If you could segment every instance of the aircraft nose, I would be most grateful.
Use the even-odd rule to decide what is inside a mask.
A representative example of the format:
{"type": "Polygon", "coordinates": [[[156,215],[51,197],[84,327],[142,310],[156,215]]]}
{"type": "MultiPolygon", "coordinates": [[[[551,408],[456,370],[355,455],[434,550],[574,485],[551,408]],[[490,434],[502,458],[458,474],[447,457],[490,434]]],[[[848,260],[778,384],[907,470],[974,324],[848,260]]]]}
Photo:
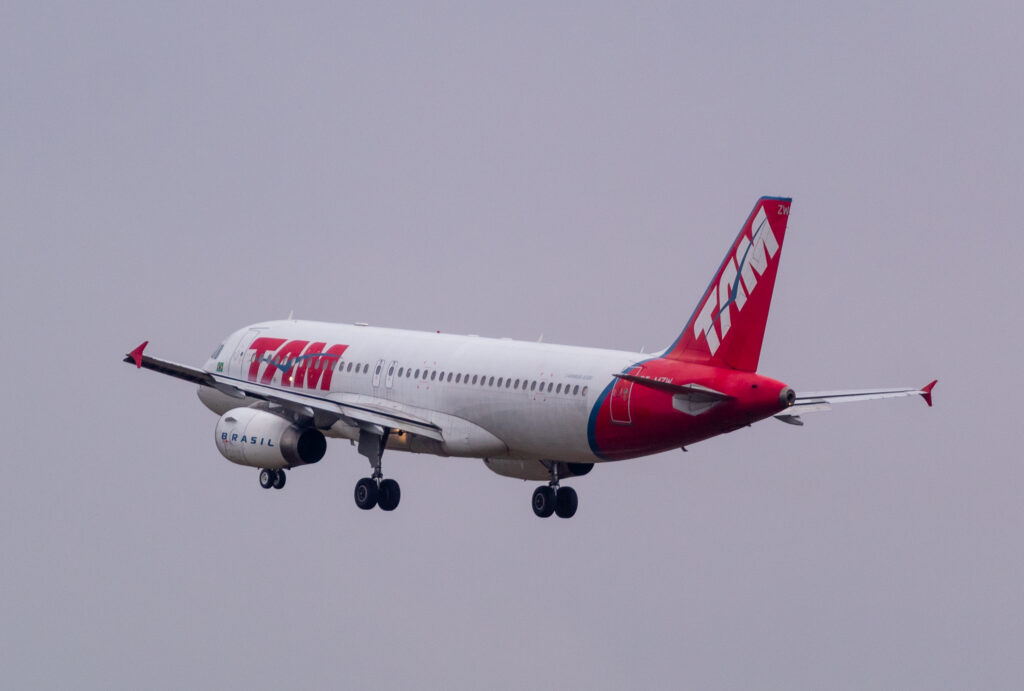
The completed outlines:
{"type": "Polygon", "coordinates": [[[787,407],[792,406],[795,402],[796,398],[796,394],[794,390],[788,386],[781,389],[779,397],[780,403],[787,407]]]}

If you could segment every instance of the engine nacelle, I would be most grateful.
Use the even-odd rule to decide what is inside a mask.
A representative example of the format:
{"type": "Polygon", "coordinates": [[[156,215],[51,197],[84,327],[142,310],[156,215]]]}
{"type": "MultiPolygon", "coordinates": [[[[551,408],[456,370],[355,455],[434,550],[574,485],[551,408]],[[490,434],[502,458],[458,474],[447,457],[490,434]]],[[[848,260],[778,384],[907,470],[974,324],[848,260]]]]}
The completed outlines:
{"type": "MultiPolygon", "coordinates": [[[[546,481],[550,479],[550,473],[547,466],[539,460],[497,459],[483,458],[485,465],[494,472],[503,476],[526,480],[541,481],[546,481]]],[[[585,475],[593,469],[593,463],[577,463],[557,462],[558,474],[560,479],[585,475]]]]}
{"type": "Polygon", "coordinates": [[[313,428],[298,427],[287,420],[271,413],[253,408],[238,408],[227,411],[216,424],[216,445],[221,454],[230,461],[242,465],[276,470],[318,462],[326,453],[326,440],[321,432],[313,428]]]}

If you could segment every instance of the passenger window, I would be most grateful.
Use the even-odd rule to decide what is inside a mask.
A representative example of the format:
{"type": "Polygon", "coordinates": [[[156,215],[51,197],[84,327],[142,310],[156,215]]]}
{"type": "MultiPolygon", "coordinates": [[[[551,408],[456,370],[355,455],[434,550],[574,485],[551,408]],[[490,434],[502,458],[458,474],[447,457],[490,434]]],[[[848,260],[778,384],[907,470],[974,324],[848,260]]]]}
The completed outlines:
{"type": "Polygon", "coordinates": [[[520,381],[519,379],[516,379],[514,383],[514,389],[518,390],[520,381]]]}
{"type": "Polygon", "coordinates": [[[532,381],[531,383],[530,390],[532,391],[536,389],[537,382],[536,381],[532,381]]]}
{"type": "Polygon", "coordinates": [[[380,374],[381,370],[381,365],[378,364],[375,369],[375,374],[380,374]]]}
{"type": "Polygon", "coordinates": [[[402,368],[400,367],[398,371],[398,376],[399,378],[403,377],[404,372],[404,368],[402,368]]]}
{"type": "Polygon", "coordinates": [[[503,379],[499,377],[497,381],[497,387],[500,388],[501,388],[503,380],[503,379]]]}
{"type": "Polygon", "coordinates": [[[553,383],[549,382],[548,381],[547,390],[549,393],[551,392],[553,387],[553,383]]]}
{"type": "Polygon", "coordinates": [[[395,369],[394,365],[392,365],[389,369],[388,375],[389,377],[394,375],[395,369]]]}
{"type": "Polygon", "coordinates": [[[472,382],[474,385],[477,383],[478,375],[473,375],[472,382]]]}
{"type": "Polygon", "coordinates": [[[506,389],[509,389],[511,387],[512,381],[510,378],[508,379],[506,379],[505,386],[506,389]]]}
{"type": "Polygon", "coordinates": [[[420,370],[416,368],[414,377],[417,379],[418,379],[420,374],[420,370]]]}
{"type": "Polygon", "coordinates": [[[349,362],[347,368],[348,372],[351,372],[353,367],[353,363],[351,362],[349,362]]]}
{"type": "Polygon", "coordinates": [[[455,378],[455,382],[458,383],[460,383],[462,374],[457,374],[455,378]]]}
{"type": "Polygon", "coordinates": [[[443,381],[444,379],[444,373],[442,370],[439,375],[439,381],[443,381]]]}
{"type": "Polygon", "coordinates": [[[489,386],[494,386],[495,379],[492,375],[492,377],[490,377],[489,386]]]}
{"type": "Polygon", "coordinates": [[[557,384],[556,393],[560,394],[561,392],[562,385],[559,382],[558,386],[557,384]]]}
{"type": "Polygon", "coordinates": [[[447,380],[450,384],[451,381],[452,383],[453,375],[450,371],[447,376],[447,380]]]}
{"type": "Polygon", "coordinates": [[[435,371],[431,371],[431,373],[430,377],[432,381],[436,379],[436,376],[437,372],[435,371]]]}
{"type": "Polygon", "coordinates": [[[576,384],[573,388],[573,395],[578,395],[579,391],[579,386],[577,385],[576,384]]]}
{"type": "Polygon", "coordinates": [[[583,397],[587,395],[588,387],[586,386],[584,386],[581,393],[582,393],[583,397]]]}

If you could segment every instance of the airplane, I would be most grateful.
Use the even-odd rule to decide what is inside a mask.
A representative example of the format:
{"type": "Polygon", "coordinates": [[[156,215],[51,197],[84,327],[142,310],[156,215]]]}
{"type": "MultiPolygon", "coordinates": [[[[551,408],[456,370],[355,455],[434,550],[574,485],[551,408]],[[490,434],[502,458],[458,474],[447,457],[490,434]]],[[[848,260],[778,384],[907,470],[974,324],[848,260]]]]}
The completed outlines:
{"type": "Polygon", "coordinates": [[[125,362],[197,384],[200,401],[220,417],[215,427],[216,449],[232,463],[258,468],[261,487],[282,489],[288,470],[320,461],[326,453],[326,437],[347,439],[368,459],[372,474],[357,481],[353,497],[359,509],[393,511],[400,503],[400,484],[382,474],[382,456],[386,450],[482,459],[485,466],[499,475],[541,483],[531,495],[536,516],[570,518],[578,511],[578,493],[561,481],[588,474],[595,466],[681,448],[771,418],[802,426],[801,414],[829,409],[835,403],[920,395],[930,407],[935,380],[923,387],[799,393],[782,382],[756,373],[791,205],[791,198],[763,197],[758,200],[679,336],[660,353],[652,354],[501,339],[288,319],[248,325],[227,336],[201,368],[145,355],[146,341],[126,355],[125,362]]]}

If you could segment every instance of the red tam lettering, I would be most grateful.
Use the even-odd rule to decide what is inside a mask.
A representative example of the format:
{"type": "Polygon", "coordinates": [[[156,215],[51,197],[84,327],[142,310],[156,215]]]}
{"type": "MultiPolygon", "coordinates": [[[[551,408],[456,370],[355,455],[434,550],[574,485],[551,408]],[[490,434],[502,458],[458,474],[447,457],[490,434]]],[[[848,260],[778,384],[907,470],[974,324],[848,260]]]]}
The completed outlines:
{"type": "Polygon", "coordinates": [[[325,391],[329,391],[331,385],[333,373],[340,358],[347,349],[349,345],[333,345],[318,359],[321,360],[320,366],[307,371],[305,382],[308,388],[315,388],[319,379],[320,381],[320,388],[325,391]]]}
{"type": "Polygon", "coordinates": [[[303,350],[309,342],[302,340],[294,340],[285,344],[275,355],[274,359],[268,365],[260,381],[262,384],[270,384],[279,367],[283,373],[281,384],[286,387],[291,384],[293,363],[286,363],[290,358],[298,356],[303,350]]]}
{"type": "MultiPolygon", "coordinates": [[[[313,342],[307,348],[296,365],[294,373],[294,382],[291,384],[296,387],[311,386],[311,384],[307,384],[307,376],[314,377],[313,371],[320,369],[319,356],[326,346],[326,342],[313,342]]],[[[319,372],[316,372],[316,378],[319,379],[319,372]]]]}
{"type": "Polygon", "coordinates": [[[260,364],[264,353],[276,350],[286,340],[281,338],[261,337],[255,339],[248,349],[255,351],[249,370],[248,379],[255,382],[258,376],[260,364]]]}

